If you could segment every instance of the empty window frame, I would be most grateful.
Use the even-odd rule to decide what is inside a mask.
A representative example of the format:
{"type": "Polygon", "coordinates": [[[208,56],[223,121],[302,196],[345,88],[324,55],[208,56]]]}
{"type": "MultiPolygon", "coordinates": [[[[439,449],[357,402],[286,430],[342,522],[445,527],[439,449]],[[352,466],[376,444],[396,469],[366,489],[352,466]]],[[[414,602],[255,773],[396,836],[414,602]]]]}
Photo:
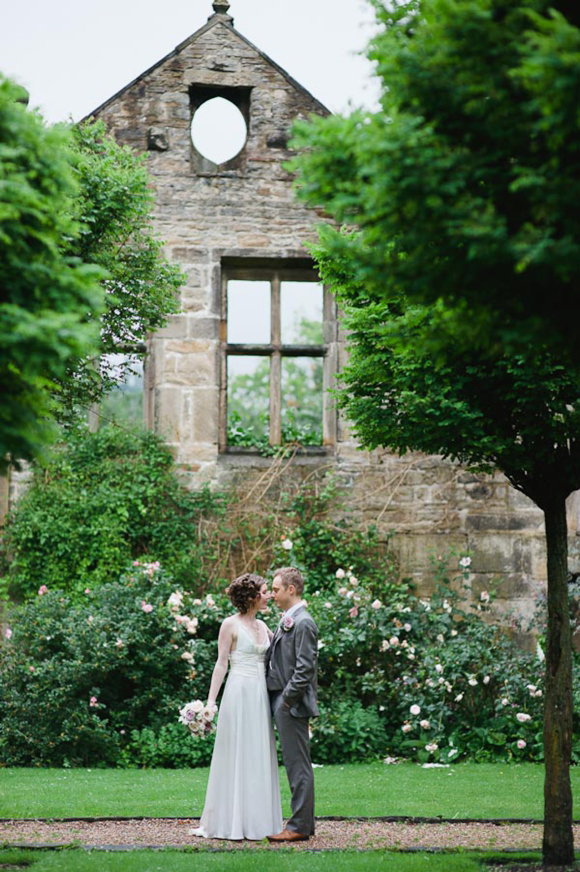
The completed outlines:
{"type": "Polygon", "coordinates": [[[334,379],[336,347],[336,322],[334,301],[322,285],[314,268],[286,266],[264,267],[229,266],[223,270],[222,285],[220,449],[256,449],[288,443],[297,443],[307,449],[333,445],[336,437],[336,416],[327,392],[334,379]]]}

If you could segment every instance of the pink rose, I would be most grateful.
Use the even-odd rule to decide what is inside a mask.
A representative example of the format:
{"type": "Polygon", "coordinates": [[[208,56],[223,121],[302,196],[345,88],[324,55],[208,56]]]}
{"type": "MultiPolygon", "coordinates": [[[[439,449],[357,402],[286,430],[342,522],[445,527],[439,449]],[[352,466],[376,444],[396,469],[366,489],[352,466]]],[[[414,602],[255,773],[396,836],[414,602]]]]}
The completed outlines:
{"type": "Polygon", "coordinates": [[[48,589],[46,585],[44,584],[42,585],[41,585],[38,591],[38,595],[40,596],[45,594],[48,593],[48,589]]]}
{"type": "Polygon", "coordinates": [[[94,696],[92,696],[89,703],[90,707],[97,707],[98,705],[98,701],[96,697],[94,696]]]}
{"type": "Polygon", "coordinates": [[[12,635],[12,630],[9,628],[7,628],[5,632],[5,637],[6,639],[10,639],[12,635]]]}
{"type": "Polygon", "coordinates": [[[354,617],[358,616],[358,608],[359,607],[355,606],[349,610],[349,614],[351,617],[352,618],[356,618],[354,617]]]}
{"type": "Polygon", "coordinates": [[[146,603],[144,599],[141,604],[141,608],[145,613],[149,613],[153,610],[153,606],[150,604],[146,603]]]}
{"type": "Polygon", "coordinates": [[[282,627],[285,632],[291,631],[294,626],[294,620],[290,617],[285,617],[282,622],[282,627]]]}

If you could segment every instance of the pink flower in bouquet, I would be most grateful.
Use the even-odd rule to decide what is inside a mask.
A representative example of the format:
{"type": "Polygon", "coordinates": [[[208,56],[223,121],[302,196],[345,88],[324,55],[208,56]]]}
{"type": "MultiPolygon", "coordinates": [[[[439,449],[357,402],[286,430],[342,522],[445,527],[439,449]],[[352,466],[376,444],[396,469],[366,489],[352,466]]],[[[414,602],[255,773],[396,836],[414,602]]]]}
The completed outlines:
{"type": "Polygon", "coordinates": [[[38,595],[40,596],[45,594],[48,593],[48,589],[46,585],[44,584],[42,585],[41,585],[38,591],[38,595]]]}
{"type": "Polygon", "coordinates": [[[6,628],[5,633],[5,637],[6,639],[10,639],[12,636],[12,631],[10,628],[6,628]]]}
{"type": "Polygon", "coordinates": [[[289,616],[284,618],[282,622],[282,627],[285,632],[289,632],[294,626],[294,621],[292,617],[289,616]]]}
{"type": "Polygon", "coordinates": [[[149,613],[153,610],[153,606],[150,604],[146,603],[144,599],[141,604],[141,608],[145,613],[149,613]]]}
{"type": "Polygon", "coordinates": [[[89,703],[90,707],[97,707],[98,705],[98,701],[96,697],[94,696],[92,696],[89,703]]]}

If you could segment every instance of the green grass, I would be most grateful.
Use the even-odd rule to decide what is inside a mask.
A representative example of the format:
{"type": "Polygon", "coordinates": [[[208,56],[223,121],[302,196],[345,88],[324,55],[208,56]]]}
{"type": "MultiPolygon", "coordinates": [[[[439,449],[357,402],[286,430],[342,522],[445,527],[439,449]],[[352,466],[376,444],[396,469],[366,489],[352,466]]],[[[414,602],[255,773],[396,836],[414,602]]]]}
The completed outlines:
{"type": "MultiPolygon", "coordinates": [[[[542,818],[544,768],[539,764],[459,764],[449,769],[423,769],[414,763],[389,766],[380,763],[322,767],[315,770],[316,796],[316,815],[379,816],[401,815],[455,818],[542,818]]],[[[0,818],[111,816],[181,817],[199,816],[202,810],[208,769],[180,770],[0,769],[0,818]]],[[[280,771],[284,815],[289,812],[289,795],[285,773],[280,771]]],[[[580,797],[580,766],[571,770],[573,792],[580,797]]]]}
{"type": "Polygon", "coordinates": [[[24,852],[19,859],[19,852],[0,853],[0,871],[3,863],[32,862],[31,872],[119,872],[221,872],[263,872],[267,868],[268,872],[464,872],[482,872],[477,858],[463,854],[401,854],[377,852],[357,853],[351,852],[306,854],[290,851],[262,854],[251,854],[244,851],[217,854],[168,851],[158,852],[135,851],[130,853],[107,853],[100,851],[87,852],[66,850],[49,852],[24,852]]]}

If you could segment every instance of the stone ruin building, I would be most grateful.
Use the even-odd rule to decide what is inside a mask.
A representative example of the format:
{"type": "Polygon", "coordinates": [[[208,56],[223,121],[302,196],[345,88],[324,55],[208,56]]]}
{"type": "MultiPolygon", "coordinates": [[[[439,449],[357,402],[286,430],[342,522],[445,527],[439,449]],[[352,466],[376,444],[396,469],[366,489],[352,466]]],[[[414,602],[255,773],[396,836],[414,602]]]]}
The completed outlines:
{"type": "MultiPolygon", "coordinates": [[[[331,294],[321,287],[304,243],[316,238],[315,226],[322,216],[306,208],[293,196],[293,179],[287,167],[289,131],[294,120],[329,111],[289,75],[234,28],[227,0],[216,0],[207,23],[92,113],[120,142],[146,154],[155,193],[155,221],[168,258],[180,265],[187,279],[181,290],[181,310],[150,340],[143,389],[145,424],[163,434],[191,488],[207,483],[218,489],[240,481],[249,487],[272,468],[273,460],[244,441],[244,428],[256,434],[259,420],[270,443],[277,446],[296,427],[316,434],[286,465],[285,475],[299,480],[317,471],[333,471],[359,523],[374,522],[385,535],[390,535],[403,573],[419,580],[419,589],[428,594],[432,576],[427,570],[432,556],[446,553],[449,547],[472,556],[470,581],[473,599],[497,582],[498,601],[505,610],[530,615],[546,574],[542,513],[501,476],[483,478],[438,457],[413,454],[399,457],[386,450],[361,452],[327,392],[345,359],[345,341],[331,294]],[[212,161],[191,140],[197,113],[213,100],[226,101],[246,135],[238,153],[212,161]]],[[[577,535],[577,506],[571,498],[569,520],[571,537],[577,535]]]]}

